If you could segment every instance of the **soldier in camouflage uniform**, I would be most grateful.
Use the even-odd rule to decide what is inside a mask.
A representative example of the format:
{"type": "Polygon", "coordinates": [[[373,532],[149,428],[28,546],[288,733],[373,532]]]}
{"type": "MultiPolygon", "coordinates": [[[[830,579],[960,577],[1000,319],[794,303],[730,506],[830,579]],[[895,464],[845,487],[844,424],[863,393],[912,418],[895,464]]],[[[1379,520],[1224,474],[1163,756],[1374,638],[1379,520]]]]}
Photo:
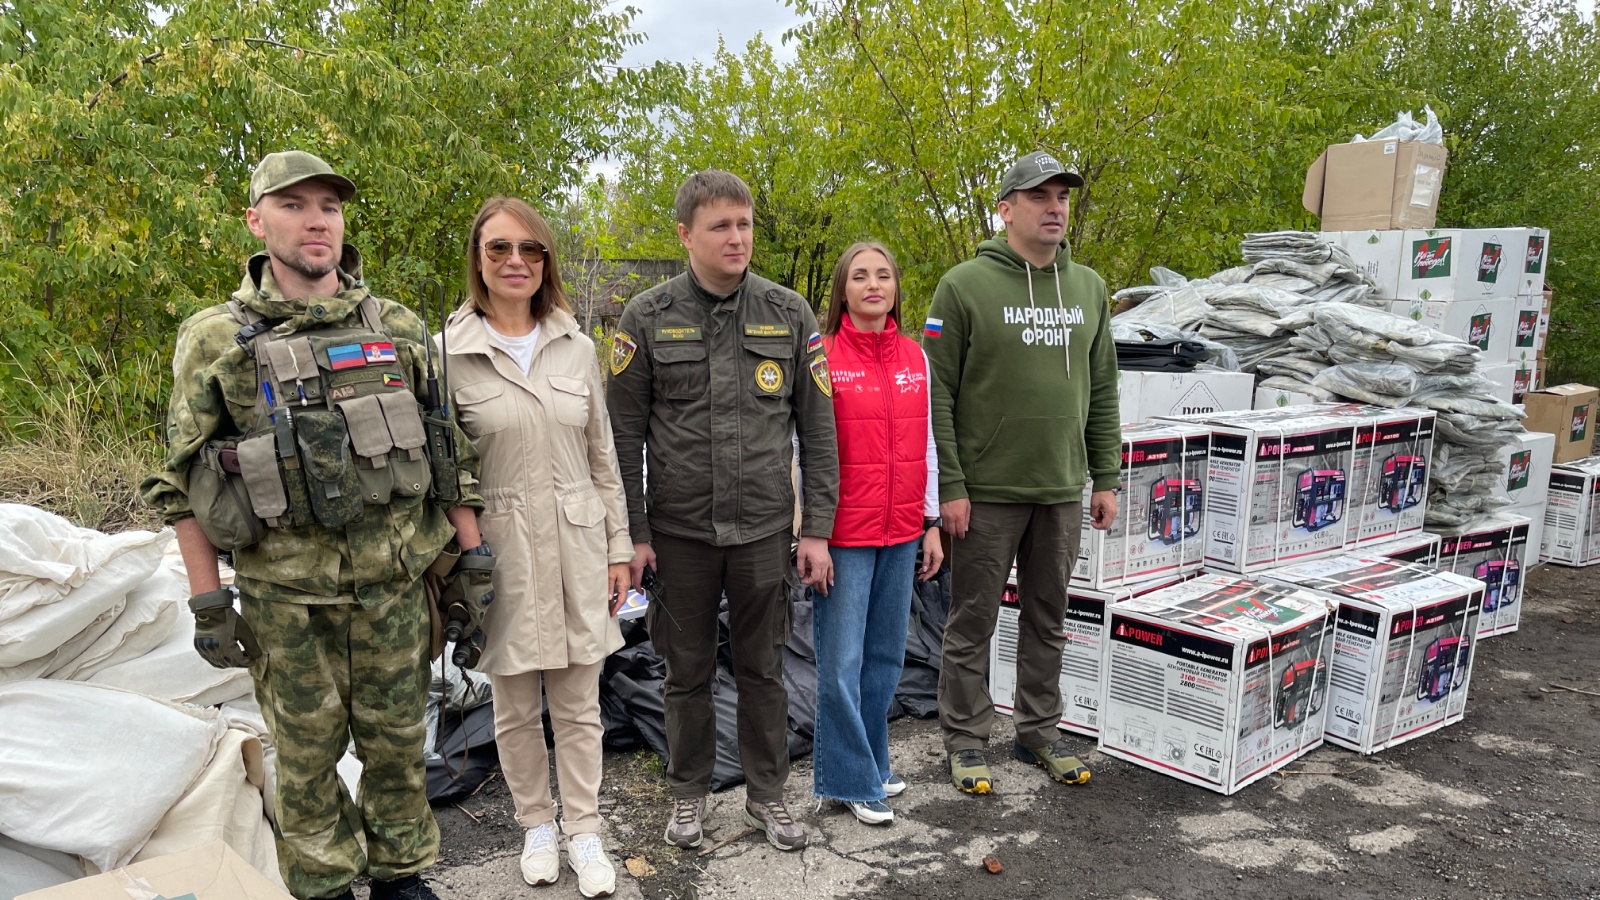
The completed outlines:
{"type": "MultiPolygon", "coordinates": [[[[277,752],[276,830],[281,875],[296,898],[353,898],[349,885],[357,875],[369,874],[374,898],[435,898],[417,873],[435,861],[440,837],[425,794],[424,717],[428,681],[429,615],[421,576],[453,537],[466,548],[477,548],[475,459],[465,439],[453,509],[427,496],[428,466],[405,468],[421,458],[417,450],[387,452],[394,490],[385,503],[362,480],[360,514],[340,528],[315,523],[265,528],[233,553],[240,612],[218,580],[215,516],[202,494],[197,460],[220,439],[237,438],[314,409],[270,394],[238,320],[244,315],[280,340],[364,324],[380,336],[333,369],[377,367],[362,391],[409,391],[413,397],[387,407],[414,406],[424,379],[424,328],[416,315],[393,301],[370,299],[356,250],[343,243],[342,204],[354,194],[354,185],[311,154],[295,151],[267,155],[252,176],[247,223],[267,248],[250,259],[234,304],[213,306],[185,320],[177,337],[165,465],[141,485],[142,498],[175,527],[195,598],[197,651],[216,667],[250,665],[256,695],[277,752]],[[358,802],[347,794],[334,767],[353,738],[363,763],[358,802]]],[[[247,480],[253,472],[223,452],[221,468],[247,480]]],[[[358,434],[351,408],[339,407],[351,430],[358,434]]]]}

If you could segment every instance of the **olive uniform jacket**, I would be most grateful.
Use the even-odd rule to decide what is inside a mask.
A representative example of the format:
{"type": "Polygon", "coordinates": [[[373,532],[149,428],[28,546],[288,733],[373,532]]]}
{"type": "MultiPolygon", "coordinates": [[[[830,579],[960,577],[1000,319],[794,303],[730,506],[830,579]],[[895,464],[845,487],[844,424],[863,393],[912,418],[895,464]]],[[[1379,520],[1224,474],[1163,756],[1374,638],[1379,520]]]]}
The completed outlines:
{"type": "MultiPolygon", "coordinates": [[[[394,496],[388,505],[368,507],[361,521],[334,530],[314,524],[295,528],[269,528],[260,542],[234,552],[235,581],[242,591],[261,599],[308,604],[360,603],[369,609],[407,592],[455,533],[439,505],[426,497],[394,496]]],[[[168,450],[162,469],[141,482],[140,498],[169,524],[193,514],[187,495],[190,463],[207,441],[243,436],[253,424],[259,383],[255,361],[234,338],[241,327],[223,303],[190,316],[179,329],[174,358],[174,381],[167,422],[168,450]]],[[[358,306],[370,293],[362,278],[361,258],[353,246],[344,245],[338,274],[340,287],[334,296],[289,300],[278,290],[265,252],[251,257],[235,300],[277,324],[272,331],[282,336],[360,322],[358,306]]],[[[379,300],[381,322],[396,350],[395,369],[419,400],[425,393],[424,325],[412,311],[390,300],[379,300]]],[[[478,507],[475,458],[465,440],[457,440],[462,449],[459,472],[460,506],[478,507]]]]}
{"type": "Polygon", "coordinates": [[[596,663],[624,644],[616,620],[609,615],[607,564],[631,562],[634,555],[627,524],[627,508],[614,451],[594,342],[583,333],[571,314],[555,308],[544,318],[527,374],[488,334],[481,316],[463,307],[452,316],[445,330],[452,404],[464,432],[474,443],[481,465],[480,488],[485,504],[478,526],[498,559],[493,577],[495,598],[484,613],[485,648],[478,669],[492,675],[505,675],[596,663]]]}
{"type": "Polygon", "coordinates": [[[688,271],[629,300],[613,342],[608,399],[622,477],[627,490],[630,529],[634,542],[649,542],[653,531],[721,546],[745,544],[793,527],[795,495],[791,476],[796,436],[804,495],[801,536],[830,537],[838,494],[838,460],[829,375],[814,313],[801,296],[749,271],[735,293],[719,298],[705,291],[688,271]],[[642,463],[647,452],[649,478],[647,487],[642,463]]]}

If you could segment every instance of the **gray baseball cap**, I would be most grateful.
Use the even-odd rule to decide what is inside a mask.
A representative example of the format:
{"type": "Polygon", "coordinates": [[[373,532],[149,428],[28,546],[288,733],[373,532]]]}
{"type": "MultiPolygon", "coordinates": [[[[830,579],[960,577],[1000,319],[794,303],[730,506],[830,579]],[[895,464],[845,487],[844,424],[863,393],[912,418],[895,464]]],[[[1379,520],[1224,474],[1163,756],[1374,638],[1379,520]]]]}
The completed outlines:
{"type": "Polygon", "coordinates": [[[353,181],[334,172],[327,162],[314,155],[303,151],[294,150],[271,153],[262,159],[252,175],[249,190],[249,206],[254,207],[262,197],[306,180],[318,179],[333,185],[343,201],[349,201],[357,191],[353,181]]]}
{"type": "Polygon", "coordinates": [[[1084,185],[1084,179],[1074,170],[1064,166],[1050,153],[1043,151],[1035,151],[1020,158],[1009,169],[1002,180],[996,200],[1003,200],[1014,191],[1029,189],[1052,179],[1059,178],[1069,187],[1078,188],[1084,185]]]}

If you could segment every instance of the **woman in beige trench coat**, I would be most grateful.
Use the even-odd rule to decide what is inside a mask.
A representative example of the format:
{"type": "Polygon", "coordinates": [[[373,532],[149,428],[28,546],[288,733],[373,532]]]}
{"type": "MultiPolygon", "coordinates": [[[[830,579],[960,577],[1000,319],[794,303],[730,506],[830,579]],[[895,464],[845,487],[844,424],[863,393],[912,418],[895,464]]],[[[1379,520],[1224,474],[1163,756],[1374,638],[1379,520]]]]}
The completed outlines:
{"type": "Polygon", "coordinates": [[[485,203],[472,228],[467,270],[470,298],[446,324],[451,403],[481,459],[481,492],[486,504],[478,525],[497,558],[493,579],[495,595],[483,622],[485,645],[478,668],[491,678],[500,762],[525,834],[521,871],[529,885],[552,884],[560,877],[560,858],[542,722],[541,682],[550,710],[562,801],[561,831],[567,838],[567,857],[584,897],[606,896],[614,891],[616,874],[599,841],[598,791],[601,777],[600,671],[605,657],[623,645],[614,614],[626,594],[632,551],[625,504],[593,341],[579,328],[564,298],[550,230],[540,215],[520,199],[497,197],[485,203]]]}

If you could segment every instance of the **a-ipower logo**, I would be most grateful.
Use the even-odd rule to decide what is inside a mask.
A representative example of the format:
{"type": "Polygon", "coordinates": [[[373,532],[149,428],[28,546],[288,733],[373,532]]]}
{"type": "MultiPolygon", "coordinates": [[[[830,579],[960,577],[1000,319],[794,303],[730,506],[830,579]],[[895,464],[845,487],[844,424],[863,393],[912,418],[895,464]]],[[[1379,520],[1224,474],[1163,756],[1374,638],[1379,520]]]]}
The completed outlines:
{"type": "Polygon", "coordinates": [[[1520,347],[1534,347],[1540,312],[1536,310],[1521,310],[1518,316],[1515,346],[1520,347]]]}
{"type": "Polygon", "coordinates": [[[1411,279],[1449,278],[1453,269],[1451,256],[1452,238],[1438,238],[1413,241],[1411,279]]]}
{"type": "Polygon", "coordinates": [[[1587,424],[1589,416],[1589,404],[1584,404],[1575,407],[1572,414],[1571,428],[1569,435],[1569,441],[1579,441],[1587,438],[1587,424]]]}
{"type": "Polygon", "coordinates": [[[1525,449],[1512,455],[1508,469],[1507,492],[1522,490],[1528,486],[1530,479],[1531,462],[1532,452],[1525,449]]]}

